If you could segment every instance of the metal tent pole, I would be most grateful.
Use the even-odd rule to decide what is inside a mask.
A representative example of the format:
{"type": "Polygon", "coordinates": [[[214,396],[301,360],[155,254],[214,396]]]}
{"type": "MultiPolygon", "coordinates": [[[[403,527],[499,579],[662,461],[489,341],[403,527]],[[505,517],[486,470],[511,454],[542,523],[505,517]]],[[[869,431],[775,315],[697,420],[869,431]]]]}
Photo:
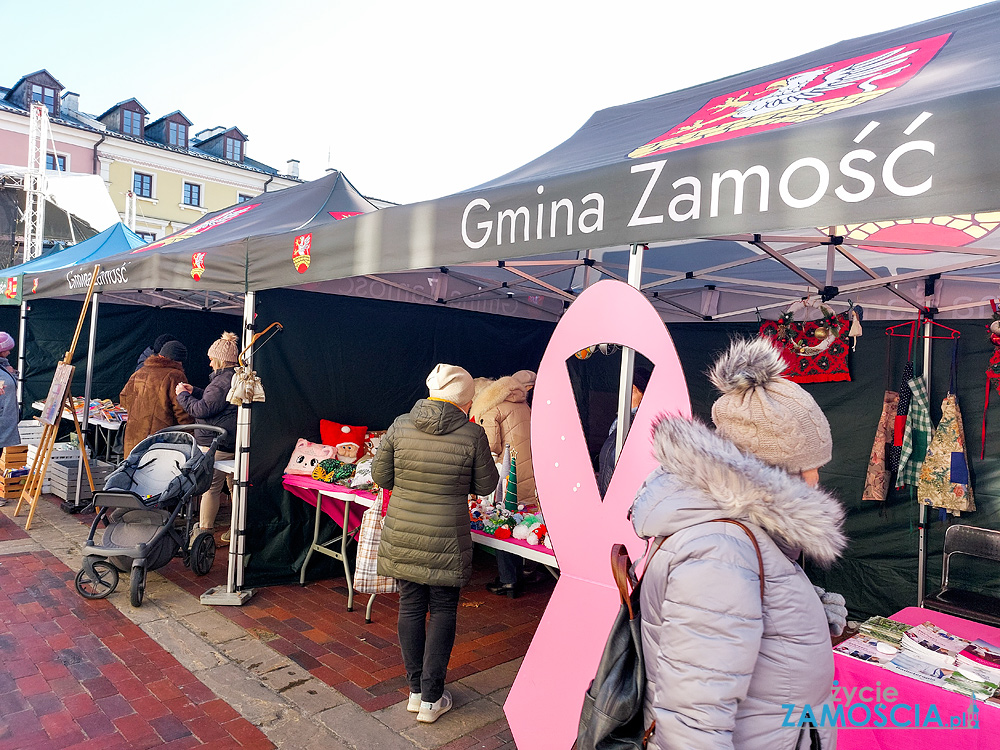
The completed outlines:
{"type": "Polygon", "coordinates": [[[26,335],[28,302],[22,301],[20,308],[20,312],[18,342],[18,358],[17,399],[20,412],[23,414],[24,408],[24,377],[26,363],[25,359],[26,343],[25,341],[26,335]]]}
{"type": "MultiPolygon", "coordinates": [[[[926,537],[927,519],[927,506],[918,502],[918,582],[917,605],[922,607],[926,592],[925,579],[927,560],[927,541],[926,537]]],[[[924,334],[924,360],[923,364],[926,390],[929,401],[931,392],[931,365],[932,325],[930,319],[925,319],[924,334]]]]}
{"type": "MultiPolygon", "coordinates": [[[[618,409],[618,426],[616,438],[615,455],[616,464],[622,450],[626,436],[630,428],[631,416],[631,396],[632,392],[635,351],[627,347],[622,347],[622,354],[618,409]]],[[[641,289],[641,282],[644,252],[648,248],[644,245],[632,244],[630,250],[627,283],[637,289],[641,289]]],[[[605,343],[619,343],[617,342],[601,342],[605,343]]]]}
{"type": "MultiPolygon", "coordinates": [[[[95,358],[99,297],[99,293],[93,293],[91,303],[91,312],[90,331],[88,345],[87,364],[84,395],[84,406],[82,418],[80,422],[81,435],[85,435],[89,424],[89,407],[92,389],[92,380],[95,358]]],[[[80,455],[78,461],[75,499],[73,505],[78,508],[82,505],[80,501],[84,469],[83,462],[88,459],[85,445],[79,445],[80,455]]],[[[91,490],[97,490],[94,486],[91,490]]]]}
{"type": "MultiPolygon", "coordinates": [[[[247,495],[249,484],[249,462],[252,403],[239,404],[235,448],[235,464],[232,501],[231,539],[229,547],[227,581],[226,589],[215,587],[205,592],[200,598],[201,604],[214,605],[242,605],[254,595],[254,590],[243,588],[245,556],[245,538],[247,495]]],[[[247,368],[253,368],[253,352],[250,346],[254,333],[255,303],[255,293],[247,291],[244,298],[243,340],[241,349],[245,351],[243,362],[247,368]]]]}

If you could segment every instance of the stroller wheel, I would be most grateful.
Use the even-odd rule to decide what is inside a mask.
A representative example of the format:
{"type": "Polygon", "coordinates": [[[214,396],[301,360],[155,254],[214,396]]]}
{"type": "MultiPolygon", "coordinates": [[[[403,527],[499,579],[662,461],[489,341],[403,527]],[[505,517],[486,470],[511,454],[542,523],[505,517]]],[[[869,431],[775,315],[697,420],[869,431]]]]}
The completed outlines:
{"type": "Polygon", "coordinates": [[[104,560],[98,560],[93,563],[94,577],[91,577],[85,569],[80,570],[75,579],[75,587],[79,594],[87,599],[102,599],[111,594],[117,587],[119,580],[119,572],[112,564],[104,560]]]}
{"type": "Polygon", "coordinates": [[[190,558],[190,566],[195,575],[202,576],[210,572],[216,555],[216,543],[213,533],[201,533],[195,537],[191,545],[190,558]]]}
{"type": "Polygon", "coordinates": [[[133,607],[140,607],[142,603],[144,594],[146,579],[146,568],[142,565],[138,565],[131,568],[130,577],[130,601],[133,607]]]}

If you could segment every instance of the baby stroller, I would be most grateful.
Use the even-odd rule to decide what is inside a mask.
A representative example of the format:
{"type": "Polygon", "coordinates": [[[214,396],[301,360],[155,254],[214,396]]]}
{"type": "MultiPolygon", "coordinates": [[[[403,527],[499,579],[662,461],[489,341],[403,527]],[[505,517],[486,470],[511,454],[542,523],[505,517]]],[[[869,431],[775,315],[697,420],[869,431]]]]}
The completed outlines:
{"type": "Polygon", "coordinates": [[[197,576],[211,571],[216,549],[214,536],[206,530],[191,540],[193,521],[197,514],[195,499],[211,487],[217,443],[227,431],[216,426],[200,424],[166,428],[141,441],[107,478],[104,490],[95,492],[93,504],[100,509],[91,525],[89,537],[83,549],[83,564],[75,580],[77,592],[87,599],[105,598],[117,588],[120,571],[130,571],[130,600],[134,607],[142,606],[147,571],[160,569],[178,553],[197,576]],[[203,453],[192,434],[195,429],[217,433],[208,451],[203,453]],[[94,542],[101,523],[106,526],[101,544],[94,542]]]}

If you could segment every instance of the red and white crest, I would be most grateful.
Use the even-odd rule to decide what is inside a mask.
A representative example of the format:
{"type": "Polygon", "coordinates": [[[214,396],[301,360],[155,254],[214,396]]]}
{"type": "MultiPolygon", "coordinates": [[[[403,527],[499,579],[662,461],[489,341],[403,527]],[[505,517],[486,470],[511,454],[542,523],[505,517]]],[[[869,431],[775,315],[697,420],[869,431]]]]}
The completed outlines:
{"type": "Polygon", "coordinates": [[[819,117],[868,102],[901,86],[915,76],[949,40],[951,33],[938,36],[804,70],[784,78],[763,82],[713,98],[685,121],[629,153],[630,158],[641,158],[783,127],[819,117]]]}
{"type": "Polygon", "coordinates": [[[310,253],[312,237],[311,233],[296,237],[293,244],[292,261],[299,273],[304,273],[310,265],[311,259],[310,253]]]}
{"type": "Polygon", "coordinates": [[[207,252],[197,252],[192,254],[191,261],[192,268],[191,271],[191,275],[196,281],[200,281],[202,275],[206,269],[206,264],[207,252]]]}

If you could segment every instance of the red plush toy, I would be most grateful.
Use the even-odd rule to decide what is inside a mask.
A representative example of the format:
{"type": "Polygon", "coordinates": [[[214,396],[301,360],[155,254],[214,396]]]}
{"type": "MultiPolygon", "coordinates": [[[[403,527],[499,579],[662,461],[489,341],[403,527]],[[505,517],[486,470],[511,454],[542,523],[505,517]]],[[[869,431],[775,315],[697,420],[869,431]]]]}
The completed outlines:
{"type": "Polygon", "coordinates": [[[364,454],[365,439],[367,430],[367,426],[354,426],[342,424],[329,420],[321,419],[320,424],[321,437],[323,444],[333,446],[337,449],[337,459],[345,463],[353,463],[364,454]]]}

